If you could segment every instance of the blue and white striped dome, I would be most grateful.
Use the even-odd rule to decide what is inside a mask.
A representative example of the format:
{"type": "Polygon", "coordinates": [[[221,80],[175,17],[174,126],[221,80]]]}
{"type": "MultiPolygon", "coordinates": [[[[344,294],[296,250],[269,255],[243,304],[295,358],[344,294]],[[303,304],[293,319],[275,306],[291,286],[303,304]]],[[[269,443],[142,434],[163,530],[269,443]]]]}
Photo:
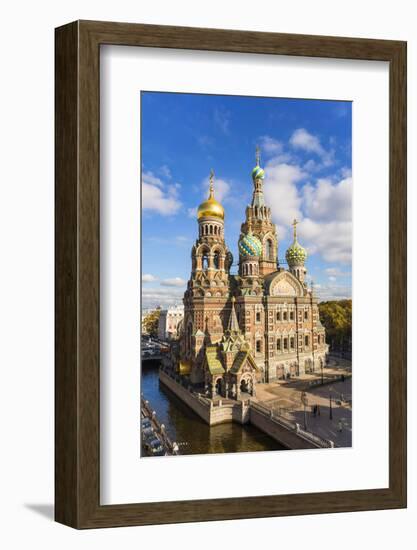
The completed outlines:
{"type": "Polygon", "coordinates": [[[240,236],[238,245],[240,256],[252,256],[257,257],[261,256],[262,252],[262,245],[260,240],[256,236],[251,233],[240,236]]]}

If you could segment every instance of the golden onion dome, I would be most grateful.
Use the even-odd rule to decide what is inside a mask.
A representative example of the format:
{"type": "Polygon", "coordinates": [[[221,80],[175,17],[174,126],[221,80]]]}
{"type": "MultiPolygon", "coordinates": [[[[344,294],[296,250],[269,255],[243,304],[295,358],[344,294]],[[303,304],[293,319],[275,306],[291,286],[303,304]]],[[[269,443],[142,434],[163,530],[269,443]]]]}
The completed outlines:
{"type": "Polygon", "coordinates": [[[209,195],[208,199],[200,204],[197,211],[197,216],[198,220],[205,217],[214,217],[219,219],[224,220],[224,209],[222,205],[214,198],[214,189],[213,184],[214,174],[211,170],[210,179],[210,188],[209,195]]]}
{"type": "Polygon", "coordinates": [[[198,208],[197,214],[198,220],[204,217],[215,217],[224,220],[224,209],[220,203],[214,199],[211,195],[207,200],[200,204],[198,208]]]}

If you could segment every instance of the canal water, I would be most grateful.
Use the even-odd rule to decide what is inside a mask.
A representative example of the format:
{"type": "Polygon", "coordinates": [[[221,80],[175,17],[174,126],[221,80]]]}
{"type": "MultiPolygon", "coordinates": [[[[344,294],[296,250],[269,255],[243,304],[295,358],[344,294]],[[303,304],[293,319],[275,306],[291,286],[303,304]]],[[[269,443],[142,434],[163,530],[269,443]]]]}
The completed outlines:
{"type": "Polygon", "coordinates": [[[188,407],[163,385],[159,381],[158,373],[159,361],[148,361],[142,364],[141,392],[155,411],[160,422],[164,424],[170,438],[179,445],[180,453],[184,455],[195,454],[222,453],[253,451],[285,450],[282,446],[270,437],[251,425],[242,425],[235,423],[228,423],[210,427],[205,423],[188,407]]]}

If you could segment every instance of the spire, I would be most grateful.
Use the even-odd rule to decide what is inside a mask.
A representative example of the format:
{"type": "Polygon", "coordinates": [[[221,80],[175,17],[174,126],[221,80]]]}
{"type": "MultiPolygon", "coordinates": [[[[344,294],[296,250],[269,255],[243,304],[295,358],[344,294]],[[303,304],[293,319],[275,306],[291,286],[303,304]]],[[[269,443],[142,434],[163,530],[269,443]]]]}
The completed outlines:
{"type": "Polygon", "coordinates": [[[214,197],[214,170],[212,169],[210,170],[209,183],[209,199],[213,199],[214,197]]]}
{"type": "Polygon", "coordinates": [[[232,295],[231,302],[231,311],[228,326],[228,330],[231,332],[240,332],[240,330],[235,310],[234,305],[235,301],[235,297],[233,296],[232,295]]]}
{"type": "Polygon", "coordinates": [[[258,145],[256,147],[256,166],[260,166],[260,149],[258,145]]]}
{"type": "Polygon", "coordinates": [[[252,206],[256,206],[260,207],[265,205],[264,201],[263,190],[263,180],[265,176],[264,170],[260,167],[260,150],[259,146],[256,146],[256,165],[252,171],[252,177],[254,185],[254,189],[252,202],[252,206]]]}

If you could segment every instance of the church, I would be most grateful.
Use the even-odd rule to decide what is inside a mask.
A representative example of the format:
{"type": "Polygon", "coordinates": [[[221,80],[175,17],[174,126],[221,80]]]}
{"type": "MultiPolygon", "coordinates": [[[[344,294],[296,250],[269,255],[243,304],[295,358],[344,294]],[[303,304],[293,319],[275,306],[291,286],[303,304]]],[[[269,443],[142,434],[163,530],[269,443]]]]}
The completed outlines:
{"type": "Polygon", "coordinates": [[[197,208],[198,236],[191,250],[191,274],[184,297],[184,318],[179,329],[179,344],[175,360],[178,373],[210,397],[220,396],[239,400],[243,394],[256,395],[256,383],[296,377],[304,373],[320,372],[325,364],[328,347],[325,340],[325,330],[319,319],[318,300],[306,283],[306,251],[297,240],[297,220],[293,224],[293,242],[285,254],[287,269],[278,261],[278,239],[276,227],[271,218],[271,209],[265,202],[263,188],[265,173],[260,164],[259,150],[257,148],[256,165],[252,170],[253,192],[251,204],[247,206],[238,244],[238,274],[232,274],[233,257],[225,241],[225,209],[215,198],[213,171],[211,172],[208,198],[197,208]]]}

